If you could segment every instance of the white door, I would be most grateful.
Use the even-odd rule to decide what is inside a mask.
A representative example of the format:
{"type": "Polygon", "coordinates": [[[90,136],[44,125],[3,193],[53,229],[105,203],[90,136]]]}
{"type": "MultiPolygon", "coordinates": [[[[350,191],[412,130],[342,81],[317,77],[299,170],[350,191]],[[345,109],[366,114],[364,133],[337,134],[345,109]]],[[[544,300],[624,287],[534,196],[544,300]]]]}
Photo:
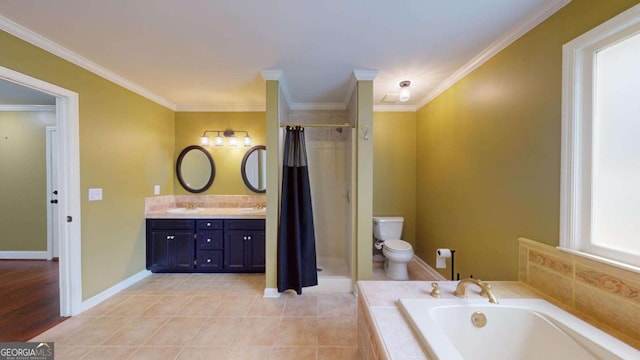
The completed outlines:
{"type": "Polygon", "coordinates": [[[59,257],[58,220],[58,195],[57,172],[57,161],[56,157],[57,151],[57,131],[56,127],[46,127],[46,152],[47,174],[47,199],[48,203],[47,212],[47,251],[49,259],[59,257]]]}

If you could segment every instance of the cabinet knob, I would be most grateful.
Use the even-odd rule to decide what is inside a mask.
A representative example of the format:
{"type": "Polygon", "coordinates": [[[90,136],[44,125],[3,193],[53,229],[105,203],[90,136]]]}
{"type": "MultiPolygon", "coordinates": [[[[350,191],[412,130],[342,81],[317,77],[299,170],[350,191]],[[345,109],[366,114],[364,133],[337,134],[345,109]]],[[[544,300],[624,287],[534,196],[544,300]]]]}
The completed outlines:
{"type": "Polygon", "coordinates": [[[208,221],[206,224],[207,227],[210,227],[211,225],[210,221],[209,223],[208,221]]]}
{"type": "Polygon", "coordinates": [[[247,237],[249,241],[250,240],[253,238],[250,236],[247,237]]]}
{"type": "Polygon", "coordinates": [[[207,238],[206,242],[207,240],[207,243],[210,243],[212,240],[209,238],[207,238]]]}
{"type": "Polygon", "coordinates": [[[209,258],[207,259],[207,263],[211,263],[212,260],[209,258]]]}
{"type": "Polygon", "coordinates": [[[244,235],[243,240],[247,240],[247,236],[245,236],[244,235]]]}

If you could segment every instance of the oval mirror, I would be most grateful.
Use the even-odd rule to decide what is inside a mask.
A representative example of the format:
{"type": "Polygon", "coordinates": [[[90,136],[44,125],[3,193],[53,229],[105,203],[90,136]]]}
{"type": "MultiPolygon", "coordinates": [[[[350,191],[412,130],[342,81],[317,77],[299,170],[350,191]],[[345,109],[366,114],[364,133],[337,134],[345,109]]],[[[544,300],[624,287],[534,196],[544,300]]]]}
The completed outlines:
{"type": "Polygon", "coordinates": [[[242,161],[241,170],[242,177],[245,184],[251,191],[258,193],[266,193],[266,146],[262,145],[258,145],[251,148],[246,152],[242,161]]]}
{"type": "Polygon", "coordinates": [[[200,193],[206,191],[213,183],[215,176],[215,165],[212,157],[206,149],[200,146],[193,145],[185,148],[179,155],[176,165],[176,171],[178,179],[183,188],[192,193],[200,193]]]}

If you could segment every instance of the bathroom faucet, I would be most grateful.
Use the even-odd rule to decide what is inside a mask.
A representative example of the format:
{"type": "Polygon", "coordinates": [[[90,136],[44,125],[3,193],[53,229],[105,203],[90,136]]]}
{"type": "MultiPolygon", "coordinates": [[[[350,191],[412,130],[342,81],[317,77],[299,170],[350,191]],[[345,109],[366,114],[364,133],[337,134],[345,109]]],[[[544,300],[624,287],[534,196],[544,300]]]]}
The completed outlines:
{"type": "Polygon", "coordinates": [[[459,281],[455,291],[454,295],[461,298],[466,298],[466,288],[471,284],[475,284],[480,287],[482,291],[481,296],[486,294],[489,299],[490,303],[498,304],[498,301],[492,293],[490,284],[484,282],[480,280],[471,278],[467,278],[459,281]]]}

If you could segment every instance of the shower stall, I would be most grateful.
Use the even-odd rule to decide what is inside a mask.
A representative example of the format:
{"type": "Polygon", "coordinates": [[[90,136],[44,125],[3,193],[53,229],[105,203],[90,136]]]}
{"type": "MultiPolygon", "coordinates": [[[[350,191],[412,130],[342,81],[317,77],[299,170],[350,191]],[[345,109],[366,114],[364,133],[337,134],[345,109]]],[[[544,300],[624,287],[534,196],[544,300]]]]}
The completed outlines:
{"type": "Polygon", "coordinates": [[[288,112],[288,123],[297,124],[304,127],[315,232],[318,275],[318,286],[305,288],[303,292],[349,292],[353,290],[353,258],[355,245],[353,232],[354,208],[351,197],[353,185],[352,177],[354,132],[348,118],[348,110],[311,110],[295,111],[288,112]]]}

